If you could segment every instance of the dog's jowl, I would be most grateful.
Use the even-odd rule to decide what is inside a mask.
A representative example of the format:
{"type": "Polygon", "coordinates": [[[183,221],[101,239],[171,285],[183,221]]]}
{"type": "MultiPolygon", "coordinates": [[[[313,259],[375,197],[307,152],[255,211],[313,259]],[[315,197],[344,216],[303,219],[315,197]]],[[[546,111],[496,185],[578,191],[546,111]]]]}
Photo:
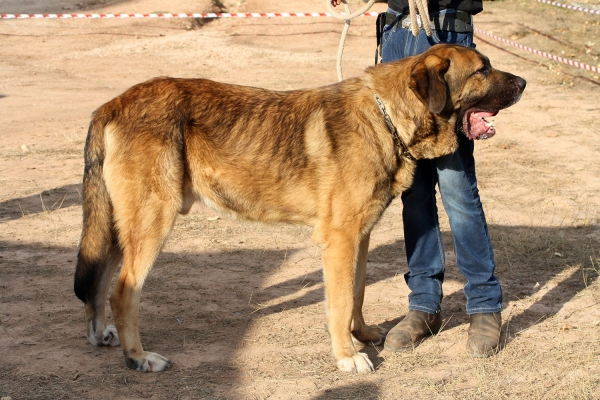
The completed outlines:
{"type": "Polygon", "coordinates": [[[83,187],[83,228],[74,285],[76,294],[85,304],[88,338],[93,345],[121,345],[127,366],[140,371],[162,371],[170,365],[168,358],[143,350],[138,330],[138,310],[141,288],[170,232],[178,214],[186,214],[197,200],[223,213],[255,221],[281,221],[308,225],[313,228],[312,239],[323,247],[327,324],[338,369],[365,373],[374,369],[367,355],[357,351],[351,337],[366,343],[381,343],[386,333],[381,327],[366,325],[362,313],[369,234],[392,199],[411,185],[416,159],[438,157],[455,151],[459,133],[474,139],[496,133],[481,117],[490,116],[518,101],[525,87],[524,79],[493,69],[488,59],[473,49],[439,44],[421,55],[368,68],[363,76],[325,87],[282,92],[227,84],[201,79],[157,78],[137,85],[94,111],[86,142],[83,187]],[[109,301],[117,329],[105,323],[105,304],[113,274],[122,262],[122,267],[109,301]]]}

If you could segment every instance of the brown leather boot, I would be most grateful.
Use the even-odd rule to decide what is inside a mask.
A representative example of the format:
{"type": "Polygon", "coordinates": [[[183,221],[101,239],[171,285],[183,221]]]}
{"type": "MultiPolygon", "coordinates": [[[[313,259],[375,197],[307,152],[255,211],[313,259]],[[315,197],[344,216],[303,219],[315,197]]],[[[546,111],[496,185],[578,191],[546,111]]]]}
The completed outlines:
{"type": "Polygon", "coordinates": [[[484,313],[472,314],[469,316],[470,320],[470,325],[468,331],[468,335],[467,352],[471,357],[482,358],[488,357],[498,352],[498,347],[500,342],[501,326],[502,321],[500,312],[494,313],[484,313]]]}
{"type": "Polygon", "coordinates": [[[429,335],[436,334],[439,330],[442,324],[441,313],[431,314],[426,312],[413,310],[409,310],[404,319],[388,332],[384,344],[384,348],[390,351],[398,352],[412,349],[420,343],[422,339],[429,335]]]}

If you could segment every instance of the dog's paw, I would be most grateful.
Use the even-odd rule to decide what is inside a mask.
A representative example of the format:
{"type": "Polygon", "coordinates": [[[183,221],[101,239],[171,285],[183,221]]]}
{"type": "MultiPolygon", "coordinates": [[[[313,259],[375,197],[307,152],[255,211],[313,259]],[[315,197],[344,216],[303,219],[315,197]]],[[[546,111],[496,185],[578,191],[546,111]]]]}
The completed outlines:
{"type": "Polygon", "coordinates": [[[385,337],[387,333],[387,330],[379,326],[375,325],[371,325],[369,326],[364,326],[361,330],[352,330],[352,335],[358,340],[366,344],[377,346],[378,345],[383,345],[385,337]]]}
{"type": "Polygon", "coordinates": [[[166,369],[172,364],[170,360],[156,353],[150,352],[145,352],[139,357],[126,357],[126,365],[130,368],[142,372],[158,372],[162,371],[166,369]]]}
{"type": "Polygon", "coordinates": [[[337,365],[338,369],[345,372],[349,372],[366,373],[374,371],[374,366],[365,353],[357,353],[351,357],[346,357],[341,359],[337,361],[337,365]]]}
{"type": "Polygon", "coordinates": [[[112,347],[121,345],[120,344],[120,342],[117,330],[114,326],[111,325],[107,326],[102,335],[99,342],[103,346],[112,346],[112,347]]]}
{"type": "Polygon", "coordinates": [[[113,325],[108,326],[102,331],[94,332],[91,327],[88,335],[88,339],[92,345],[97,346],[119,346],[120,342],[117,330],[113,325]]]}

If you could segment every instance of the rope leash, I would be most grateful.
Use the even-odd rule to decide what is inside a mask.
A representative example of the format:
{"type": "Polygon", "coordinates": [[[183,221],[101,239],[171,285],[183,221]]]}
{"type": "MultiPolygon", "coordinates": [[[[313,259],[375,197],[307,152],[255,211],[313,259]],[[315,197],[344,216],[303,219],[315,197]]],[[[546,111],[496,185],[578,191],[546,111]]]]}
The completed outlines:
{"type": "Polygon", "coordinates": [[[411,20],[411,31],[415,37],[419,35],[420,28],[418,19],[420,20],[426,33],[426,35],[430,37],[432,34],[429,17],[429,13],[428,9],[427,0],[409,0],[409,12],[411,20]],[[417,10],[418,12],[419,15],[417,15],[417,10]]]}
{"type": "Polygon", "coordinates": [[[340,0],[344,5],[346,14],[341,14],[336,11],[331,3],[331,0],[325,0],[330,14],[334,18],[345,21],[344,28],[343,28],[338,49],[336,65],[337,77],[338,75],[338,81],[343,81],[342,66],[342,60],[344,47],[347,35],[352,19],[362,15],[370,9],[375,2],[375,0],[369,0],[369,2],[359,10],[353,13],[352,13],[346,0],[340,0]]]}
{"type": "MultiPolygon", "coordinates": [[[[357,11],[352,13],[346,0],[341,0],[345,10],[344,14],[338,13],[334,8],[330,0],[325,0],[330,15],[337,19],[346,21],[341,36],[337,54],[336,67],[338,81],[343,81],[342,64],[343,52],[348,31],[352,20],[362,15],[366,15],[368,10],[373,6],[376,0],[369,0],[367,4],[357,11]]],[[[432,32],[430,24],[427,0],[409,0],[409,6],[411,22],[411,30],[414,36],[418,36],[420,30],[419,19],[427,35],[431,36],[432,32]],[[427,16],[426,18],[420,18],[421,14],[427,16]]]]}

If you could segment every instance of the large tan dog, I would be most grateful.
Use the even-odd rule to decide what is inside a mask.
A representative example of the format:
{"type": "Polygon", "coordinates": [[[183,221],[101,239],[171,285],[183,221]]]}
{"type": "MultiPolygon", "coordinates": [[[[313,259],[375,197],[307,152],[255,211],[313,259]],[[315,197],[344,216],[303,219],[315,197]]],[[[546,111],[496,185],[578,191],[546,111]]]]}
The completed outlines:
{"type": "Polygon", "coordinates": [[[75,278],[75,293],[85,304],[89,342],[95,345],[121,345],[127,366],[140,371],[160,371],[171,365],[169,360],[158,354],[144,351],[138,332],[138,310],[141,288],[171,230],[178,214],[186,214],[196,200],[232,216],[253,220],[298,223],[313,227],[313,240],[323,248],[327,323],[338,368],[345,371],[370,372],[374,366],[365,354],[357,352],[350,336],[367,343],[381,343],[386,330],[365,324],[362,313],[369,234],[390,202],[411,184],[416,159],[438,157],[454,151],[457,146],[457,129],[472,138],[495,133],[483,118],[517,102],[525,86],[524,79],[492,69],[488,59],[476,51],[464,47],[440,45],[418,56],[369,68],[364,76],[321,88],[283,92],[219,83],[202,79],[157,78],[135,86],[99,108],[92,117],[85,149],[85,168],[83,186],[83,229],[75,278]],[[110,301],[117,329],[105,325],[105,303],[112,277],[122,260],[122,267],[110,301]]]}

